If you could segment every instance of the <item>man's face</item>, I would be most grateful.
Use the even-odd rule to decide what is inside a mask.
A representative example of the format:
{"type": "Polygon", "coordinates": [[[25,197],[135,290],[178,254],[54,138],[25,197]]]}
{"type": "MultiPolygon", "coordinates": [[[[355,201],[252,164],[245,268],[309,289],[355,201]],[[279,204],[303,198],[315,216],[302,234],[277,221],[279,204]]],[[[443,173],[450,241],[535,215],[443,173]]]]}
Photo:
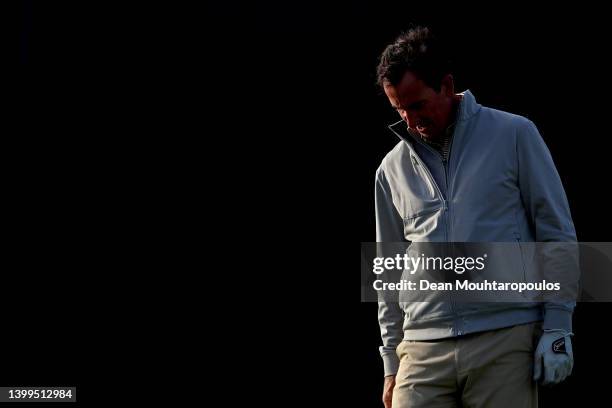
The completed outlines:
{"type": "Polygon", "coordinates": [[[450,123],[453,105],[455,96],[452,76],[448,75],[442,80],[440,92],[437,92],[408,70],[404,75],[401,81],[396,86],[385,85],[384,90],[390,102],[410,128],[417,131],[427,138],[435,139],[441,136],[450,123]]]}

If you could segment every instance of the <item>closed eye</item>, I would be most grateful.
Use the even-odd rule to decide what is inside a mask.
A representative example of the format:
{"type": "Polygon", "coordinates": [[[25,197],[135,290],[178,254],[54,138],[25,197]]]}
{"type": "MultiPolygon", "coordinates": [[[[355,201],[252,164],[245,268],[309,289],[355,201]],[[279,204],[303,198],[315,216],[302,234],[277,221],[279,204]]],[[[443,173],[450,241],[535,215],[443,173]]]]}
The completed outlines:
{"type": "Polygon", "coordinates": [[[425,104],[426,101],[422,100],[411,104],[411,105],[408,106],[407,110],[419,110],[423,108],[425,104]]]}

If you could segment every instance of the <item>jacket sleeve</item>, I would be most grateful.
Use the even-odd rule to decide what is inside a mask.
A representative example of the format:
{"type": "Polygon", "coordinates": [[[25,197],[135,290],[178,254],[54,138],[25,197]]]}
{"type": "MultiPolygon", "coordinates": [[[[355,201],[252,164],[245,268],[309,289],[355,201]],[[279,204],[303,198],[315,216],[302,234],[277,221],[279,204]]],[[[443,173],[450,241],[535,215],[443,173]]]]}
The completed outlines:
{"type": "MultiPolygon", "coordinates": [[[[570,212],[568,201],[559,176],[549,151],[545,143],[533,122],[528,121],[517,135],[517,145],[518,173],[519,185],[523,203],[535,233],[535,242],[577,242],[576,235],[570,212]]],[[[572,331],[572,315],[575,305],[575,301],[565,301],[544,303],[544,329],[562,329],[568,331],[572,331]]],[[[555,256],[548,256],[550,264],[544,268],[553,273],[566,273],[550,270],[559,259],[555,256]]],[[[562,248],[574,263],[577,259],[577,252],[568,254],[566,249],[574,246],[567,246],[559,245],[556,249],[562,248]]],[[[555,250],[555,245],[546,244],[543,249],[550,252],[555,250]]],[[[563,276],[572,284],[577,276],[563,276]]]]}
{"type": "MultiPolygon", "coordinates": [[[[375,193],[376,237],[376,242],[405,242],[403,231],[403,220],[393,203],[390,188],[381,166],[376,172],[375,193]]],[[[403,313],[398,302],[382,301],[378,301],[378,319],[381,332],[382,342],[380,352],[383,362],[385,376],[394,375],[398,372],[399,359],[396,353],[396,348],[403,338],[403,313]]]]}

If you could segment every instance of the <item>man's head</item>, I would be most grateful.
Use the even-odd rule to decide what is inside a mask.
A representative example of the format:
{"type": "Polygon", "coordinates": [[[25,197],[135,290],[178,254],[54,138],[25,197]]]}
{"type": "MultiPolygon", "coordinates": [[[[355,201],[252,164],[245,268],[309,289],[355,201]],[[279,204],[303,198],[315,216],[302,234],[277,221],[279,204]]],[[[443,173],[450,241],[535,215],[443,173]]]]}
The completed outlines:
{"type": "Polygon", "coordinates": [[[454,113],[455,105],[458,98],[455,94],[453,77],[450,72],[450,64],[442,44],[433,37],[429,28],[417,27],[399,36],[394,43],[387,46],[381,56],[377,71],[378,84],[382,87],[391,104],[406,122],[410,128],[429,138],[438,138],[452,122],[454,113]]]}

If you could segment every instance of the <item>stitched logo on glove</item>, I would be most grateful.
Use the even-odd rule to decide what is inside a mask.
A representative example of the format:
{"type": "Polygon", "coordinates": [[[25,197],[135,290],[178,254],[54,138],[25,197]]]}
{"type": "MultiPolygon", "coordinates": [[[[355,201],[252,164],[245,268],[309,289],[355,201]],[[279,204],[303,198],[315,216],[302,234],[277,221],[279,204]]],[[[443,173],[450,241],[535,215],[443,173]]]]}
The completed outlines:
{"type": "Polygon", "coordinates": [[[552,343],[552,348],[553,352],[563,354],[567,354],[567,352],[565,346],[565,340],[564,338],[560,338],[552,343]]]}

